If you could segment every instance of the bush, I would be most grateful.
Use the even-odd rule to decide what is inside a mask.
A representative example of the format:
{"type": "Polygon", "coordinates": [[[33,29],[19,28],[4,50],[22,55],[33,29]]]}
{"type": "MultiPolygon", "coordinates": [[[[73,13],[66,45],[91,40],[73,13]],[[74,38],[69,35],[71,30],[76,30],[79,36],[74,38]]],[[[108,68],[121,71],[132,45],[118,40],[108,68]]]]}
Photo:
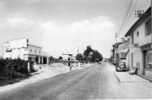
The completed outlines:
{"type": "Polygon", "coordinates": [[[6,76],[7,75],[6,71],[7,73],[7,68],[6,67],[7,61],[2,59],[0,59],[0,76],[6,76]]]}
{"type": "Polygon", "coordinates": [[[28,68],[28,62],[20,59],[13,59],[15,60],[9,59],[0,59],[0,77],[8,77],[9,78],[11,76],[13,78],[27,76],[29,75],[28,70],[27,66],[28,68]]]}

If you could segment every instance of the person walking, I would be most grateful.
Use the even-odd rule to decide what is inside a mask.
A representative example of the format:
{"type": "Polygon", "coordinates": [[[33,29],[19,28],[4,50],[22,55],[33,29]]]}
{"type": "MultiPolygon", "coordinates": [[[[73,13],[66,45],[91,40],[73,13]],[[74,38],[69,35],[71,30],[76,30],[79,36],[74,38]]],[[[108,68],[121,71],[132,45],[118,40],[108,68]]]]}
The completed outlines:
{"type": "Polygon", "coordinates": [[[71,62],[70,58],[68,58],[68,63],[69,69],[71,72],[72,69],[71,62]]]}

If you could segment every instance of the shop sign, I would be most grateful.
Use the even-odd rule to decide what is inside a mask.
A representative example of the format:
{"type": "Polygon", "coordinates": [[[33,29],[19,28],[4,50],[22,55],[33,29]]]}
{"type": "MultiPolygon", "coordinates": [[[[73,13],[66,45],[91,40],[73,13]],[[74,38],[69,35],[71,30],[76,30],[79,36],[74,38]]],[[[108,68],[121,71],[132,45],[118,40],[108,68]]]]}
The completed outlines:
{"type": "Polygon", "coordinates": [[[144,50],[147,50],[152,49],[152,44],[149,44],[145,45],[141,47],[143,51],[144,50]]]}

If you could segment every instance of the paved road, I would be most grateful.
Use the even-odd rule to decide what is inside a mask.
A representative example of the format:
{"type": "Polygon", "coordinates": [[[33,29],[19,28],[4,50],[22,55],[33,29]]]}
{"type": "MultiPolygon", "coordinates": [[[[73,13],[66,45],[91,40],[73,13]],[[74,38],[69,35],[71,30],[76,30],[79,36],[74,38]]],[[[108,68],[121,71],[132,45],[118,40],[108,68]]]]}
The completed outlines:
{"type": "MultiPolygon", "coordinates": [[[[90,100],[108,98],[127,98],[146,97],[150,97],[152,92],[148,90],[146,90],[147,88],[143,91],[141,90],[143,90],[139,85],[139,90],[138,92],[138,87],[132,88],[128,87],[130,83],[124,83],[125,84],[120,83],[114,74],[114,68],[108,64],[94,64],[89,67],[81,70],[77,70],[64,74],[55,76],[55,77],[43,80],[39,82],[31,84],[30,85],[15,89],[12,91],[5,92],[0,94],[0,100],[90,100]],[[145,92],[144,93],[144,94],[141,93],[145,92]]],[[[131,83],[132,84],[131,86],[135,83],[131,83]]]]}

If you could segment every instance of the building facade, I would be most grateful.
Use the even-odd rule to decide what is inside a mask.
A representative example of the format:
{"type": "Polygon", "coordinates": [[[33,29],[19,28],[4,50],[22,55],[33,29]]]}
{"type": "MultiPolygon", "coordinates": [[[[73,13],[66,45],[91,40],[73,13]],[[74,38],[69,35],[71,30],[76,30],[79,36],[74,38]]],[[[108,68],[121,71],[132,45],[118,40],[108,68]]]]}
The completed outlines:
{"type": "Polygon", "coordinates": [[[119,64],[122,62],[124,62],[128,68],[129,64],[128,56],[129,50],[129,40],[123,40],[119,46],[118,45],[118,49],[117,53],[118,51],[119,60],[119,64]]]}
{"type": "Polygon", "coordinates": [[[119,64],[119,60],[120,58],[119,57],[118,48],[121,43],[120,42],[118,43],[118,42],[113,45],[112,54],[112,61],[114,65],[118,66],[119,64]]]}
{"type": "Polygon", "coordinates": [[[113,47],[113,51],[112,49],[113,53],[113,58],[112,56],[113,60],[112,58],[114,64],[118,67],[119,66],[121,62],[125,62],[126,66],[129,66],[128,56],[129,50],[129,40],[125,40],[114,44],[113,47]]]}
{"type": "Polygon", "coordinates": [[[138,74],[145,75],[146,75],[146,73],[150,71],[152,72],[152,39],[151,22],[151,8],[149,8],[133,25],[126,34],[125,36],[129,38],[129,63],[130,69],[133,69],[137,68],[138,70],[138,74]]]}
{"type": "Polygon", "coordinates": [[[28,61],[32,61],[38,64],[46,64],[50,61],[49,60],[48,56],[44,55],[43,56],[42,47],[35,45],[31,44],[28,39],[24,38],[20,39],[18,39],[5,42],[3,46],[3,58],[6,59],[6,58],[11,59],[19,59],[17,58],[28,61]]]}

